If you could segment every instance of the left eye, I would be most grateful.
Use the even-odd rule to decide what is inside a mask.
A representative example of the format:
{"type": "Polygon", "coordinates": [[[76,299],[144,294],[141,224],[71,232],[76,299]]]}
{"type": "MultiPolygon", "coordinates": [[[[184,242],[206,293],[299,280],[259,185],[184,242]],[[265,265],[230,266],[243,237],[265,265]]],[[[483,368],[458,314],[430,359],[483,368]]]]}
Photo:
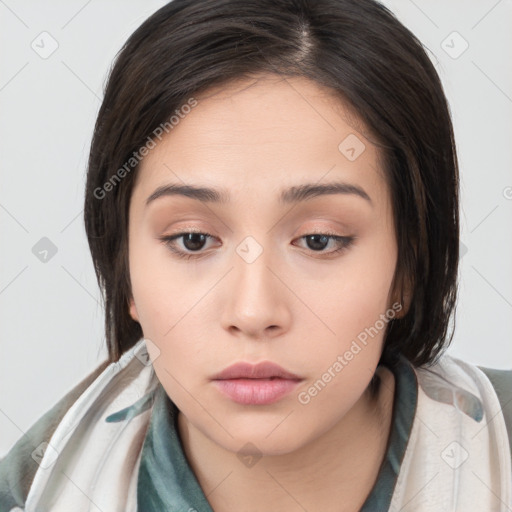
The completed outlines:
{"type": "MultiPolygon", "coordinates": [[[[208,239],[216,238],[207,233],[197,232],[181,232],[161,239],[170,250],[178,257],[188,259],[202,256],[204,252],[200,252],[204,247],[208,239]],[[178,239],[182,239],[184,249],[175,247],[178,239]]],[[[297,240],[305,240],[311,252],[330,255],[344,251],[351,245],[355,238],[354,236],[342,236],[329,233],[313,233],[298,238],[297,240]],[[328,251],[324,251],[331,241],[334,242],[334,250],[328,251]]]]}
{"type": "Polygon", "coordinates": [[[354,236],[341,236],[333,234],[324,234],[316,233],[314,234],[310,234],[300,237],[299,240],[305,239],[306,243],[313,252],[325,252],[329,254],[337,253],[346,249],[350,246],[354,239],[354,236]],[[330,241],[334,242],[335,249],[331,251],[323,251],[329,243],[330,241]]]}

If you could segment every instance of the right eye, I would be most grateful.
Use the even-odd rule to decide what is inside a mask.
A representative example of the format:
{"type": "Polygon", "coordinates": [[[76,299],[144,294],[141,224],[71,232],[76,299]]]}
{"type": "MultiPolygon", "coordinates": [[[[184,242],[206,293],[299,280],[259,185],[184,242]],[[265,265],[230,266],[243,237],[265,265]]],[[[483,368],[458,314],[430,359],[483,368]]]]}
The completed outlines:
{"type": "Polygon", "coordinates": [[[207,233],[192,231],[182,232],[170,236],[162,237],[161,239],[165,244],[177,257],[187,259],[198,257],[203,255],[204,251],[200,252],[209,238],[212,239],[215,237],[207,233]],[[183,248],[178,248],[176,247],[178,239],[182,239],[183,248]]]}

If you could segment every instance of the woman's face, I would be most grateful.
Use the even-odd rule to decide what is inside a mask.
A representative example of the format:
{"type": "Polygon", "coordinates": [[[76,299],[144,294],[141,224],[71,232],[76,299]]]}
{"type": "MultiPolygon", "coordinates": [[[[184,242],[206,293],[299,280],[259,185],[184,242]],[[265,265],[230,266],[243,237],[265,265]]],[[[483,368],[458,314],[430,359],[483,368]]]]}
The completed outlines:
{"type": "Polygon", "coordinates": [[[303,78],[278,79],[264,74],[260,80],[239,81],[194,98],[198,102],[145,157],[138,172],[130,206],[129,237],[129,267],[133,296],[129,314],[141,324],[157,377],[190,426],[224,448],[235,452],[250,441],[264,454],[287,454],[320,437],[336,424],[364,397],[381,355],[386,325],[401,309],[390,292],[398,255],[390,197],[376,149],[355,127],[356,118],[327,89],[303,78]],[[263,379],[212,380],[219,372],[239,361],[254,364],[265,361],[277,364],[301,380],[263,379]],[[185,195],[164,187],[205,187],[216,192],[185,195]]]}

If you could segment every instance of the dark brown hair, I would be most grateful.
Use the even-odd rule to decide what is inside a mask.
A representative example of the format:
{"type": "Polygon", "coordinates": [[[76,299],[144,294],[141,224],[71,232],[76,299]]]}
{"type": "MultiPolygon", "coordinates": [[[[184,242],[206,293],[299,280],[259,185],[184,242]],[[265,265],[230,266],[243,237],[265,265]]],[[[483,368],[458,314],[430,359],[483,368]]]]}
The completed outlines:
{"type": "Polygon", "coordinates": [[[142,337],[141,325],[130,318],[128,304],[131,293],[128,262],[128,209],[137,168],[136,154],[158,126],[162,125],[194,95],[233,80],[268,72],[285,77],[302,76],[330,88],[353,107],[370,131],[377,134],[392,199],[398,248],[398,260],[393,286],[400,291],[407,282],[410,287],[410,306],[404,316],[389,323],[386,335],[384,355],[401,353],[417,366],[433,363],[451,341],[454,331],[448,334],[456,303],[459,241],[458,168],[450,113],[438,75],[421,44],[384,6],[372,0],[174,0],[157,11],[132,34],[119,53],[110,74],[96,124],[89,157],[84,212],[86,231],[98,281],[104,295],[106,336],[110,360],[115,361],[142,337]]]}

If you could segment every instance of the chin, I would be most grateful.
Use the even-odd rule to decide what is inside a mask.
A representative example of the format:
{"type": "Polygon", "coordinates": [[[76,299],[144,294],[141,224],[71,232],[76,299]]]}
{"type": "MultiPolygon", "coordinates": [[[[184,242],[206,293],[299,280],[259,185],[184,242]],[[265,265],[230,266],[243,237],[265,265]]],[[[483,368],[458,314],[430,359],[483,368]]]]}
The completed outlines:
{"type": "Polygon", "coordinates": [[[279,421],[275,422],[273,427],[269,428],[267,422],[260,424],[253,422],[251,426],[245,427],[237,426],[232,424],[228,427],[228,431],[233,433],[233,437],[224,434],[220,439],[216,436],[212,440],[226,449],[240,456],[251,455],[258,457],[265,456],[277,456],[289,454],[299,449],[308,443],[308,439],[304,436],[305,432],[293,432],[289,429],[284,429],[282,424],[274,431],[272,431],[282,418],[279,421]]]}
{"type": "Polygon", "coordinates": [[[248,435],[244,436],[239,436],[231,442],[229,447],[224,447],[234,453],[240,458],[247,456],[253,456],[257,458],[262,457],[283,456],[294,452],[303,446],[303,442],[299,440],[295,441],[289,437],[277,437],[271,440],[261,435],[248,435]]]}

